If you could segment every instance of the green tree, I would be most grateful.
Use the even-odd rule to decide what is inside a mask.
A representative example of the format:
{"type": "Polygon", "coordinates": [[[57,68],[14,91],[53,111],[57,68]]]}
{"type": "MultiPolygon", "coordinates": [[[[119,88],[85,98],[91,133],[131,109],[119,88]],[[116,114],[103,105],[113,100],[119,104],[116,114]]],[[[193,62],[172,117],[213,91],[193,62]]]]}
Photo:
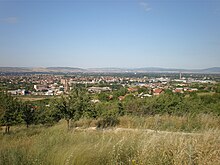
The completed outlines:
{"type": "Polygon", "coordinates": [[[141,93],[149,93],[149,89],[145,87],[139,87],[138,90],[139,95],[141,93]]]}
{"type": "Polygon", "coordinates": [[[214,88],[214,89],[216,93],[220,93],[220,83],[218,83],[214,88]]]}
{"type": "Polygon", "coordinates": [[[12,97],[12,96],[7,94],[1,93],[0,96],[0,105],[1,109],[0,122],[2,126],[5,126],[5,133],[9,133],[10,129],[10,127],[16,124],[21,122],[22,121],[21,114],[21,104],[17,99],[12,97]]]}
{"type": "Polygon", "coordinates": [[[121,102],[118,102],[118,109],[119,113],[118,111],[119,115],[119,116],[123,116],[125,113],[123,105],[121,102]]]}
{"type": "Polygon", "coordinates": [[[22,104],[22,119],[23,119],[25,123],[27,128],[29,127],[29,125],[34,123],[35,117],[35,111],[32,104],[30,103],[32,102],[26,102],[22,104]]]}
{"type": "MultiPolygon", "coordinates": [[[[42,106],[38,106],[35,110],[35,118],[34,123],[37,124],[41,124],[45,125],[50,126],[57,122],[62,118],[59,110],[53,107],[53,106],[46,107],[48,106],[40,105],[42,106]]],[[[52,103],[50,104],[52,105],[52,103]]]]}
{"type": "Polygon", "coordinates": [[[127,89],[124,87],[122,87],[118,90],[113,92],[113,97],[117,99],[118,99],[119,96],[123,96],[127,94],[127,89]]]}
{"type": "Polygon", "coordinates": [[[94,116],[93,109],[91,103],[90,98],[87,91],[83,88],[77,88],[75,87],[68,96],[63,96],[59,99],[57,100],[56,107],[60,112],[63,118],[67,121],[67,125],[68,129],[70,128],[70,124],[71,120],[75,120],[74,121],[78,120],[82,117],[90,117],[94,116]]]}
{"type": "Polygon", "coordinates": [[[98,94],[98,99],[101,101],[109,101],[109,97],[110,93],[108,92],[102,92],[98,94]]]}

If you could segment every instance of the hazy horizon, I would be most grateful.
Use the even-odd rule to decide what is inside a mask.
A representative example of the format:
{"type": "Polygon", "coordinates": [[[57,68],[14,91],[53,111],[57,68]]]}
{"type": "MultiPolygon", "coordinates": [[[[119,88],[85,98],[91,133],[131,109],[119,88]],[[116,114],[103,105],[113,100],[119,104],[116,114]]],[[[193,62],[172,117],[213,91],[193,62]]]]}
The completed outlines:
{"type": "Polygon", "coordinates": [[[205,69],[216,68],[220,68],[219,66],[208,67],[204,68],[185,68],[169,67],[153,67],[155,66],[150,67],[146,66],[147,67],[87,67],[89,68],[82,67],[66,66],[38,66],[32,67],[34,66],[0,66],[0,68],[40,68],[38,69],[43,68],[68,68],[85,69],[152,69],[150,68],[155,69],[169,69],[186,70],[200,70],[205,69]]]}
{"type": "Polygon", "coordinates": [[[124,1],[30,1],[0,1],[0,67],[64,67],[87,68],[139,68],[150,67],[192,69],[201,69],[215,67],[219,67],[220,55],[220,1],[183,1],[179,2],[175,1],[157,1],[149,0],[145,1],[141,0],[124,1]]]}

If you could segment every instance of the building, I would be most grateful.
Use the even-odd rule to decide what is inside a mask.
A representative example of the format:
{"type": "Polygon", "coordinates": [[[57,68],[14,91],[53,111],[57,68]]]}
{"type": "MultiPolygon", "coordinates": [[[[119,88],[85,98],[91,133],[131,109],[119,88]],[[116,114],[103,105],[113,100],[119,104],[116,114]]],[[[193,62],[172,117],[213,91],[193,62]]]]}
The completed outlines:
{"type": "Polygon", "coordinates": [[[47,85],[43,85],[39,84],[40,85],[34,85],[34,89],[37,91],[48,91],[48,86],[47,85]]]}
{"type": "Polygon", "coordinates": [[[61,79],[61,84],[63,84],[64,88],[64,92],[68,92],[70,89],[69,84],[67,79],[61,79]]]}
{"type": "Polygon", "coordinates": [[[153,88],[153,94],[154,96],[158,96],[164,92],[163,89],[159,88],[155,88],[154,90],[153,88]]]}
{"type": "Polygon", "coordinates": [[[109,87],[91,87],[87,89],[89,90],[88,91],[92,93],[97,93],[104,92],[111,91],[111,88],[109,87]]]}

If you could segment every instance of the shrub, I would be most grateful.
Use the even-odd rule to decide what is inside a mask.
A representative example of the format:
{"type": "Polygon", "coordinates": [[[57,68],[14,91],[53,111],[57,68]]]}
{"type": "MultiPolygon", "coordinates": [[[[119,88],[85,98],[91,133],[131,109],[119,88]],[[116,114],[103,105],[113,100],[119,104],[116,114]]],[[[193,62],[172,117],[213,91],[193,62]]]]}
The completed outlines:
{"type": "Polygon", "coordinates": [[[102,128],[114,127],[119,124],[119,122],[118,118],[111,116],[107,117],[105,117],[97,122],[97,128],[101,128],[104,129],[102,128]]]}

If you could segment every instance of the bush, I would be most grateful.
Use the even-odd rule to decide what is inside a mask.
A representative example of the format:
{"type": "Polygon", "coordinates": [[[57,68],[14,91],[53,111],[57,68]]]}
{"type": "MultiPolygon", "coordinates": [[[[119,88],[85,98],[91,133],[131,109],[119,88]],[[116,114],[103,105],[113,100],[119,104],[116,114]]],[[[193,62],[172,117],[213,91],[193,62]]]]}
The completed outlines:
{"type": "Polygon", "coordinates": [[[118,118],[111,116],[109,117],[105,117],[97,122],[97,128],[101,128],[104,129],[102,128],[114,127],[119,124],[119,122],[118,118]]]}

